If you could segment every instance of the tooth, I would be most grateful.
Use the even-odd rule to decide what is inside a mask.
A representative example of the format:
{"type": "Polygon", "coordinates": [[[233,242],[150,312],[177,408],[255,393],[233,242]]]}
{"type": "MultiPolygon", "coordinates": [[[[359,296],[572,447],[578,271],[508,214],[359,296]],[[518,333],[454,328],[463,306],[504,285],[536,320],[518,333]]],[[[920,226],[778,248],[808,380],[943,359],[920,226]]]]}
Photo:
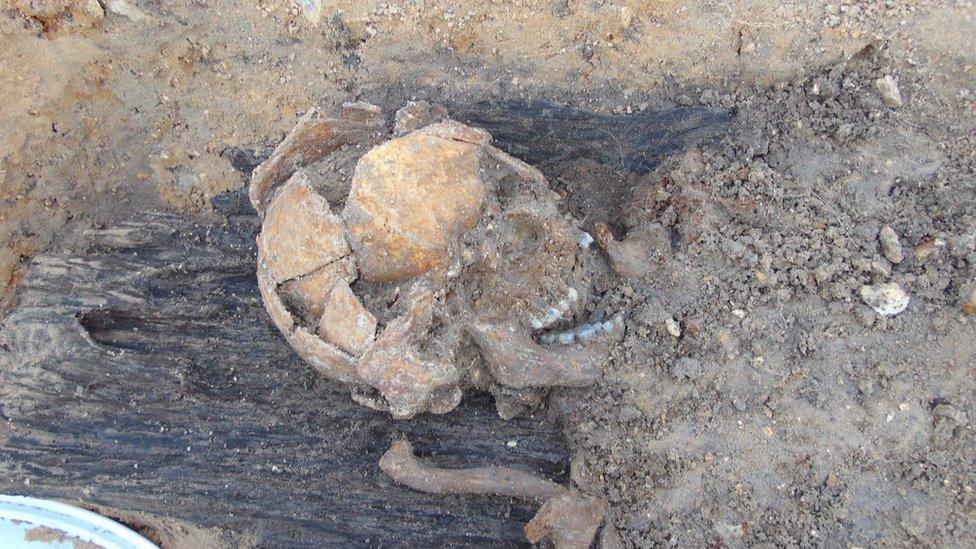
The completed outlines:
{"type": "Polygon", "coordinates": [[[589,324],[581,326],[577,329],[575,335],[577,339],[583,342],[589,339],[593,336],[599,331],[595,325],[589,324]]]}
{"type": "Polygon", "coordinates": [[[549,344],[551,344],[555,342],[555,335],[553,334],[543,334],[540,338],[540,343],[548,345],[549,344]]]}
{"type": "Polygon", "coordinates": [[[557,308],[550,308],[543,322],[545,326],[548,326],[559,320],[563,312],[557,308]]]}
{"type": "MultiPolygon", "coordinates": [[[[542,347],[533,340],[529,331],[517,323],[509,321],[492,321],[485,319],[471,319],[465,327],[481,351],[495,380],[504,385],[516,388],[562,386],[579,387],[591,384],[601,375],[609,355],[609,344],[566,345],[542,347]]],[[[558,338],[562,340],[564,334],[558,334],[558,338]]],[[[573,336],[569,331],[570,342],[573,336]]]]}
{"type": "Polygon", "coordinates": [[[542,322],[536,318],[531,316],[529,317],[528,318],[530,327],[535,330],[542,329],[544,326],[542,322]]]}

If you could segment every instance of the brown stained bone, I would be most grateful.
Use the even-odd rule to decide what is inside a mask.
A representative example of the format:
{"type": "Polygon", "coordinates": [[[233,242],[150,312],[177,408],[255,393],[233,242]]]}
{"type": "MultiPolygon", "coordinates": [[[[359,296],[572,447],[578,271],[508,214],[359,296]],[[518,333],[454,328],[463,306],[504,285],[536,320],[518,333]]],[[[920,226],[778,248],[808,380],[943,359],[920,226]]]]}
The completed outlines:
{"type": "Polygon", "coordinates": [[[400,138],[393,139],[373,148],[360,159],[355,169],[348,198],[342,213],[361,274],[365,280],[379,282],[396,281],[421,275],[448,262],[450,248],[465,232],[473,228],[482,217],[482,208],[489,183],[478,167],[485,156],[485,142],[491,138],[486,132],[455,123],[444,122],[431,125],[400,138]]]}
{"type": "Polygon", "coordinates": [[[293,313],[300,317],[306,324],[314,326],[318,324],[325,310],[328,297],[337,283],[346,284],[356,279],[356,271],[355,266],[351,258],[344,258],[332,262],[309,274],[283,282],[277,290],[293,313]]]}
{"type": "Polygon", "coordinates": [[[328,202],[315,191],[305,174],[300,172],[293,175],[280,190],[268,209],[258,240],[259,251],[274,278],[281,283],[308,274],[351,254],[351,250],[345,238],[342,221],[332,213],[328,202]]]}
{"type": "Polygon", "coordinates": [[[317,332],[324,339],[333,343],[344,351],[355,356],[361,356],[374,339],[377,325],[375,317],[366,309],[355,295],[346,281],[340,280],[335,283],[327,295],[320,313],[317,332]]]}
{"type": "Polygon", "coordinates": [[[467,330],[487,361],[492,375],[500,384],[515,388],[540,387],[582,387],[595,382],[601,374],[609,357],[609,345],[607,341],[599,339],[586,344],[541,346],[534,341],[528,329],[514,321],[495,321],[482,318],[469,320],[466,324],[467,330]]]}
{"type": "MultiPolygon", "coordinates": [[[[263,296],[272,318],[302,357],[327,376],[371,386],[362,396],[401,419],[426,411],[442,414],[456,406],[461,397],[459,368],[470,370],[479,359],[455,358],[466,333],[471,331],[492,367],[499,386],[522,391],[553,386],[584,386],[599,378],[610,347],[598,342],[541,348],[521,326],[466,325],[457,316],[431,324],[434,290],[418,293],[406,312],[378,331],[376,315],[386,321],[393,312],[373,295],[371,282],[399,282],[433,288],[444,298],[451,292],[476,300],[465,304],[463,318],[484,313],[521,322],[538,330],[573,317],[583,302],[574,277],[581,258],[582,231],[559,213],[558,199],[539,170],[491,146],[491,134],[446,118],[369,149],[357,162],[341,216],[333,214],[330,200],[321,195],[303,170],[293,173],[279,189],[273,188],[289,169],[329,151],[298,152],[294,163],[283,160],[301,140],[311,139],[318,114],[307,115],[255,177],[252,198],[267,205],[258,244],[263,296]],[[349,286],[359,278],[373,310],[367,310],[349,286]],[[274,183],[261,183],[276,169],[274,183]],[[473,249],[485,252],[480,263],[473,249]]],[[[436,109],[416,108],[399,112],[400,131],[440,116],[436,109]]],[[[365,107],[346,112],[335,120],[357,113],[365,125],[380,115],[365,107]]],[[[437,298],[438,315],[444,315],[444,304],[437,298]]],[[[355,151],[342,149],[343,159],[355,151]]],[[[370,145],[371,136],[356,144],[370,145]]]]}
{"type": "Polygon", "coordinates": [[[368,142],[373,135],[385,128],[379,107],[363,103],[350,103],[344,105],[339,117],[323,117],[317,108],[311,108],[275,149],[270,158],[255,169],[252,175],[249,192],[251,203],[262,217],[265,213],[271,189],[287,180],[299,169],[321,159],[345,145],[368,142]]]}
{"type": "Polygon", "coordinates": [[[354,358],[333,345],[326,342],[304,328],[296,326],[293,318],[279,295],[277,285],[263,260],[259,258],[257,269],[258,286],[266,309],[275,325],[299,356],[321,374],[344,383],[355,383],[359,382],[354,358]]]}
{"type": "Polygon", "coordinates": [[[525,527],[526,536],[531,543],[535,544],[549,538],[557,549],[585,549],[589,548],[605,516],[606,508],[604,502],[597,498],[590,498],[577,494],[566,494],[561,496],[554,497],[545,502],[540,510],[525,527]]]}
{"type": "Polygon", "coordinates": [[[652,266],[649,256],[647,242],[641,238],[628,238],[621,241],[616,241],[607,224],[598,222],[595,226],[595,239],[600,247],[604,250],[610,260],[611,267],[619,275],[626,278],[639,278],[644,276],[651,270],[652,266]]]}
{"type": "Polygon", "coordinates": [[[498,495],[534,501],[541,501],[565,496],[570,493],[565,487],[549,480],[515,469],[503,467],[482,467],[462,469],[451,469],[439,468],[424,462],[415,456],[410,442],[404,439],[394,443],[381,459],[379,463],[381,469],[396,482],[421,492],[443,495],[454,494],[498,495]]]}
{"type": "Polygon", "coordinates": [[[432,319],[434,295],[425,279],[414,283],[408,296],[408,309],[386,326],[370,348],[363,354],[358,367],[359,377],[366,383],[379,390],[387,401],[392,415],[397,418],[409,418],[424,410],[428,410],[434,413],[444,413],[454,408],[460,400],[461,395],[458,371],[451,361],[436,357],[428,359],[418,355],[416,345],[419,338],[426,334],[432,319]]]}
{"type": "Polygon", "coordinates": [[[421,492],[443,495],[498,495],[545,503],[524,529],[530,543],[537,543],[550,538],[557,549],[585,549],[589,547],[604,519],[606,507],[602,500],[574,493],[565,487],[552,481],[515,469],[504,467],[480,467],[460,469],[449,469],[436,467],[416,457],[409,441],[404,439],[394,443],[379,461],[380,468],[394,481],[421,492]]]}

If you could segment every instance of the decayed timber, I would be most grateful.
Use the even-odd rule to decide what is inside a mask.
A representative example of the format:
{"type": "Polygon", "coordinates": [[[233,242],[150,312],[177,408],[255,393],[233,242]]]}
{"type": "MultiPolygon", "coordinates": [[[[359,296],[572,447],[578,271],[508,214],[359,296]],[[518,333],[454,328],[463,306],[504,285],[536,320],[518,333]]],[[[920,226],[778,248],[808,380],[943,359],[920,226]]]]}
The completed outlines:
{"type": "MultiPolygon", "coordinates": [[[[19,307],[0,323],[0,492],[54,498],[86,506],[123,521],[169,547],[241,546],[418,545],[525,545],[523,529],[537,508],[498,496],[425,495],[395,483],[380,471],[378,461],[393,441],[407,436],[425,462],[448,467],[512,466],[559,481],[564,477],[568,456],[555,426],[531,419],[499,420],[488,397],[467,394],[459,409],[442,416],[423,415],[403,423],[351,401],[347,392],[316,374],[293,353],[267,318],[256,283],[254,238],[260,223],[243,192],[218,199],[219,221],[198,226],[176,216],[147,213],[119,227],[92,233],[90,249],[78,254],[37,256],[22,287],[19,307]]],[[[566,186],[568,208],[590,220],[613,220],[635,181],[665,157],[713,134],[730,120],[728,113],[697,109],[605,116],[543,104],[477,104],[457,109],[459,120],[489,129],[499,147],[541,168],[549,179],[566,186]],[[591,178],[572,175],[593,167],[608,166],[591,178]]],[[[230,160],[247,175],[268,151],[227,150],[230,160]]]]}
{"type": "Polygon", "coordinates": [[[72,501],[120,518],[170,546],[250,543],[279,546],[341,543],[523,545],[523,528],[536,509],[503,497],[445,497],[422,494],[392,483],[377,467],[390,442],[406,434],[420,450],[445,466],[512,465],[556,479],[565,469],[566,453],[556,427],[531,420],[501,421],[488,399],[470,395],[458,410],[444,416],[422,416],[402,423],[353,402],[340,387],[318,376],[294,354],[272,326],[262,306],[255,279],[254,238],[258,221],[242,193],[222,199],[223,220],[203,227],[171,215],[147,214],[119,227],[91,234],[92,246],[85,254],[37,256],[22,289],[20,304],[0,327],[0,491],[72,501]]]}

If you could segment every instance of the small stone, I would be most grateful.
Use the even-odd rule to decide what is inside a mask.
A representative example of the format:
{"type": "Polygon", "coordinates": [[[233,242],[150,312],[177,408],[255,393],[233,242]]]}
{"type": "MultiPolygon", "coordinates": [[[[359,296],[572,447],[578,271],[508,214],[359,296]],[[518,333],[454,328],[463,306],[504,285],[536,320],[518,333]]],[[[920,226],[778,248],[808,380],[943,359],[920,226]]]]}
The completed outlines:
{"type": "Polygon", "coordinates": [[[299,2],[303,14],[312,25],[316,25],[320,24],[324,16],[325,10],[322,0],[300,0],[299,2]]]}
{"type": "Polygon", "coordinates": [[[869,307],[858,307],[857,314],[860,321],[863,326],[868,327],[872,326],[876,320],[876,315],[873,310],[869,307]]]}
{"type": "Polygon", "coordinates": [[[883,316],[892,316],[903,312],[907,307],[911,298],[901,287],[897,282],[883,284],[863,286],[860,291],[861,298],[878,313],[883,316]]]}
{"type": "Polygon", "coordinates": [[[901,520],[901,527],[910,535],[917,538],[922,538],[928,529],[928,522],[926,516],[920,511],[914,510],[910,510],[905,512],[901,520]]]}
{"type": "Polygon", "coordinates": [[[673,337],[678,338],[681,334],[681,330],[679,324],[672,318],[667,318],[664,322],[665,328],[668,333],[673,337]]]}
{"type": "Polygon", "coordinates": [[[892,108],[899,108],[903,106],[903,101],[896,81],[890,74],[876,80],[875,84],[885,104],[892,108]]]}
{"type": "Polygon", "coordinates": [[[923,261],[927,259],[941,248],[946,246],[946,242],[942,239],[934,238],[922,242],[915,246],[914,251],[917,260],[923,261]]]}
{"type": "Polygon", "coordinates": [[[898,264],[902,262],[904,258],[904,253],[898,235],[891,227],[886,225],[879,231],[879,238],[881,245],[883,254],[887,260],[894,264],[898,264]]]}
{"type": "Polygon", "coordinates": [[[891,274],[891,264],[884,258],[877,257],[871,261],[870,266],[871,272],[876,276],[883,279],[888,278],[891,274]]]}
{"type": "Polygon", "coordinates": [[[128,18],[133,21],[140,21],[146,18],[146,14],[127,0],[103,0],[102,4],[104,5],[105,11],[128,18]]]}
{"type": "Polygon", "coordinates": [[[949,240],[949,249],[954,256],[958,258],[964,258],[976,251],[976,235],[970,234],[951,237],[949,240]]]}
{"type": "Polygon", "coordinates": [[[832,472],[828,474],[826,481],[827,486],[833,488],[839,486],[841,483],[840,479],[832,472]]]}

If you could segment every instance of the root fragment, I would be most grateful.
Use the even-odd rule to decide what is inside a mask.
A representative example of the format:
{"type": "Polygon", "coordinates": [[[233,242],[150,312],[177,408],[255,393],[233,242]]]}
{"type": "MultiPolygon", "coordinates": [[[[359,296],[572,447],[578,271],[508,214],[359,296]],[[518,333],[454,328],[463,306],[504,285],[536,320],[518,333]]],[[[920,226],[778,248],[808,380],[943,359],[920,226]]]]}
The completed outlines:
{"type": "Polygon", "coordinates": [[[439,468],[424,462],[415,456],[410,442],[404,439],[393,444],[380,460],[380,468],[395,481],[421,492],[444,495],[453,494],[499,495],[534,501],[543,501],[550,498],[566,496],[569,492],[566,488],[556,483],[512,468],[500,467],[482,467],[463,469],[451,469],[439,468]]]}
{"type": "Polygon", "coordinates": [[[539,387],[581,387],[594,383],[602,373],[609,355],[609,346],[606,341],[596,341],[586,344],[542,347],[533,340],[529,331],[514,321],[496,322],[484,319],[468,321],[466,327],[488,364],[492,375],[500,384],[516,388],[539,387]]]}

